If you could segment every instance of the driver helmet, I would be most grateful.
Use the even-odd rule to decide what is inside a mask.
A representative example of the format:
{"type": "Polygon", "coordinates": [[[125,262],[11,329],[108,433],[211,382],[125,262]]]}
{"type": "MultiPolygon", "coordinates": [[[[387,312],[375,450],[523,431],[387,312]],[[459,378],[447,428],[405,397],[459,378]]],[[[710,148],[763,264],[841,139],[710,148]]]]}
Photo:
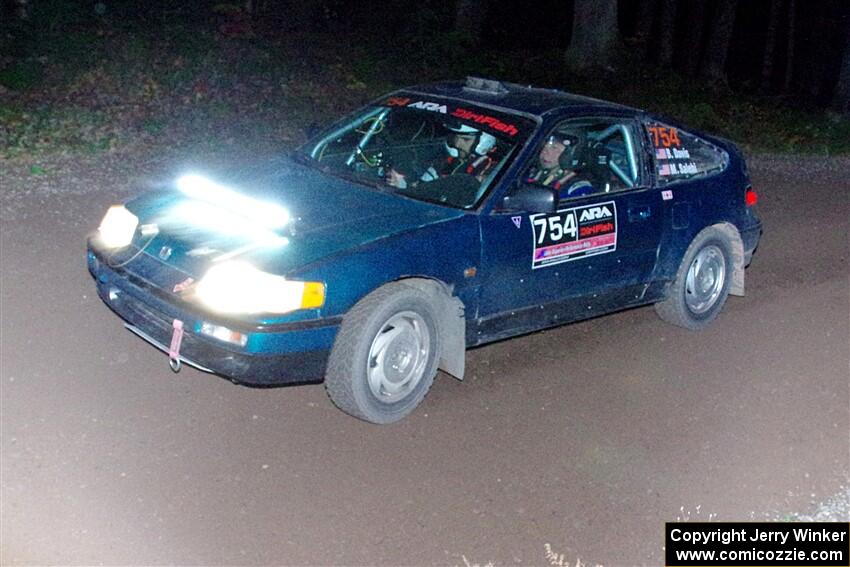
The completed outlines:
{"type": "MultiPolygon", "coordinates": [[[[490,152],[496,144],[496,138],[492,135],[465,124],[446,124],[445,127],[450,131],[463,136],[476,137],[476,143],[472,149],[473,153],[483,156],[490,152]]],[[[458,157],[458,150],[447,143],[446,147],[449,154],[453,157],[458,157]]]]}
{"type": "Polygon", "coordinates": [[[559,143],[564,146],[564,150],[560,155],[558,159],[560,167],[564,169],[575,169],[580,163],[580,156],[582,144],[582,138],[580,134],[575,132],[555,132],[548,137],[547,143],[559,143]]]}

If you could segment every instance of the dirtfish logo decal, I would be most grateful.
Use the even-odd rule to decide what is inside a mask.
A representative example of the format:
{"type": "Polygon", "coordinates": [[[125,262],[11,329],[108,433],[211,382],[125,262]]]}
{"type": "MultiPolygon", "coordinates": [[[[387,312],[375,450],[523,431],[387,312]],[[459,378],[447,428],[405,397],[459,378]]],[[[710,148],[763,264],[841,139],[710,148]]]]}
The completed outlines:
{"type": "Polygon", "coordinates": [[[611,212],[607,206],[599,206],[601,207],[596,207],[585,209],[581,212],[580,223],[588,220],[596,220],[604,218],[609,218],[613,216],[611,212]]]}

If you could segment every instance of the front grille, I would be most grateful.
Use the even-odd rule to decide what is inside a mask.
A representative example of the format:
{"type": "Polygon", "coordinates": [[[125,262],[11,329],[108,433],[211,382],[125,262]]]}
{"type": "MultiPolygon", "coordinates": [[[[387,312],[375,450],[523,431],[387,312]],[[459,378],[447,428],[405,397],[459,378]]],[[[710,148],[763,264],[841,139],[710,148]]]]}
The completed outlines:
{"type": "Polygon", "coordinates": [[[169,319],[163,314],[155,311],[151,309],[141,301],[129,295],[122,294],[119,300],[122,305],[136,316],[133,320],[140,318],[148,323],[148,325],[152,326],[169,336],[173,327],[173,319],[169,319]]]}

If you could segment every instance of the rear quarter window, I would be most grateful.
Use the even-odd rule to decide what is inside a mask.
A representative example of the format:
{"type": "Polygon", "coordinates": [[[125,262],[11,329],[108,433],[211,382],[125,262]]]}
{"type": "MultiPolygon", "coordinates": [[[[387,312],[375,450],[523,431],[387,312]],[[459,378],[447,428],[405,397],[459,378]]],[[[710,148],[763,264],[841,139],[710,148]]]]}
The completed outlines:
{"type": "Polygon", "coordinates": [[[655,164],[656,177],[658,185],[665,185],[682,180],[709,176],[722,172],[728,166],[729,156],[724,150],[699,137],[672,126],[654,121],[645,125],[655,164]]]}

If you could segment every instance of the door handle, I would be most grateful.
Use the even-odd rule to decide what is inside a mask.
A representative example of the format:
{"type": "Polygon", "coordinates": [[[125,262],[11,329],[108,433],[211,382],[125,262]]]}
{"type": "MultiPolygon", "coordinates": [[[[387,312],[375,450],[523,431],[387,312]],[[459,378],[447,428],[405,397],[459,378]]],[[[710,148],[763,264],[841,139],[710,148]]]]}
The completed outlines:
{"type": "Polygon", "coordinates": [[[641,205],[641,206],[628,207],[628,218],[630,222],[638,222],[647,220],[651,215],[651,207],[648,205],[641,205]]]}

